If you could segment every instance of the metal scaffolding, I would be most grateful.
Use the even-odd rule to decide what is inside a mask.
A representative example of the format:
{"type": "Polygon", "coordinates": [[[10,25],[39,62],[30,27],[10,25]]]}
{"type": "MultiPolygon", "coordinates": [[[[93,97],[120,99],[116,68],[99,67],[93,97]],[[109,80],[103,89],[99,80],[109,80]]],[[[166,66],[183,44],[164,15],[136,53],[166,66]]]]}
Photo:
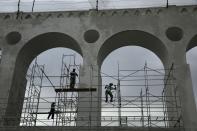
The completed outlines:
{"type": "MultiPolygon", "coordinates": [[[[181,128],[183,124],[181,118],[181,106],[180,99],[176,90],[176,82],[173,75],[175,70],[173,65],[168,69],[151,69],[145,63],[145,66],[138,70],[122,70],[118,68],[118,76],[106,75],[104,72],[102,77],[109,77],[117,81],[117,89],[114,93],[115,97],[113,103],[104,103],[102,107],[106,111],[103,111],[102,120],[103,126],[112,126],[116,125],[123,126],[146,127],[163,127],[167,128],[171,127],[175,128],[176,127],[181,128]],[[130,91],[135,90],[135,92],[139,92],[139,95],[134,95],[126,96],[120,93],[124,90],[126,90],[129,88],[130,91]],[[110,116],[105,116],[106,112],[110,112],[114,115],[110,116]],[[174,91],[170,95],[169,91],[174,91]]],[[[104,86],[106,85],[101,85],[104,86]]]]}
{"type": "Polygon", "coordinates": [[[86,108],[90,108],[88,113],[90,118],[89,123],[91,123],[95,120],[101,120],[101,126],[119,126],[123,127],[127,126],[138,127],[147,127],[178,128],[182,128],[183,124],[181,116],[181,105],[179,95],[178,97],[176,82],[173,75],[175,70],[173,65],[168,69],[150,69],[146,63],[143,68],[137,70],[121,69],[118,64],[118,75],[109,75],[105,73],[101,73],[101,75],[97,75],[98,73],[91,65],[90,80],[91,88],[79,88],[80,78],[80,65],[76,65],[75,60],[75,55],[63,55],[62,58],[61,72],[59,76],[49,76],[45,73],[43,65],[38,65],[37,60],[31,69],[31,75],[26,75],[29,80],[26,92],[21,119],[21,126],[77,126],[76,121],[84,121],[85,118],[79,118],[78,113],[80,98],[85,100],[89,103],[90,107],[79,107],[84,109],[80,110],[86,112],[86,108]],[[105,102],[105,97],[100,97],[97,99],[93,99],[92,91],[96,91],[96,88],[100,88],[104,89],[104,84],[99,83],[97,84],[92,81],[100,79],[113,79],[117,84],[116,89],[113,93],[114,97],[112,102],[105,102]],[[74,67],[79,75],[75,89],[70,89],[70,72],[74,67]],[[101,118],[91,119],[91,114],[95,111],[93,103],[101,103],[101,118]],[[40,96],[42,89],[52,88],[55,95],[54,97],[44,97],[40,96]],[[50,109],[50,105],[52,102],[56,102],[55,119],[47,119],[50,109]],[[79,92],[89,92],[87,96],[83,97],[79,96],[79,92]],[[127,89],[126,93],[130,91],[130,94],[124,94],[127,89]],[[42,84],[44,80],[45,84],[42,84]],[[47,80],[49,84],[46,84],[47,80]]]}
{"type": "Polygon", "coordinates": [[[44,65],[38,65],[37,60],[36,58],[35,62],[32,67],[30,71],[31,71],[31,75],[29,77],[27,74],[27,79],[29,82],[27,86],[24,102],[23,107],[21,123],[22,126],[36,126],[37,118],[37,114],[39,106],[40,99],[40,95],[42,87],[43,78],[43,74],[42,70],[44,70],[44,65]]]}
{"type": "MultiPolygon", "coordinates": [[[[76,65],[75,60],[75,54],[71,54],[73,55],[62,55],[62,61],[61,72],[60,76],[49,76],[45,73],[43,65],[38,65],[37,61],[36,59],[32,67],[32,68],[28,71],[32,73],[28,73],[27,76],[29,82],[27,85],[26,95],[24,101],[23,108],[20,125],[23,126],[36,126],[37,121],[39,124],[37,125],[43,125],[48,126],[46,125],[59,126],[73,126],[77,124],[70,118],[72,117],[76,117],[77,111],[78,95],[77,91],[70,90],[70,79],[69,81],[70,73],[71,69],[76,69],[77,74],[79,74],[80,65],[76,65]],[[42,118],[47,118],[49,108],[46,108],[46,104],[48,105],[52,103],[53,102],[57,103],[57,104],[55,112],[55,119],[46,121],[46,120],[42,118]],[[52,87],[53,88],[56,95],[56,97],[47,98],[43,97],[40,96],[42,87],[43,88],[50,88],[52,87]],[[48,81],[47,84],[43,84],[43,81],[48,81]],[[41,115],[42,117],[38,119],[38,115],[41,115]],[[56,84],[59,79],[59,85],[56,84]]],[[[78,87],[78,83],[75,85],[75,89],[79,88],[78,87]]],[[[77,82],[79,82],[80,77],[77,78],[79,78],[77,82]]]]}
{"type": "MultiPolygon", "coordinates": [[[[77,69],[77,74],[81,75],[79,73],[80,67],[80,65],[76,65],[75,60],[75,55],[73,54],[71,55],[63,55],[62,58],[61,74],[60,79],[60,87],[55,89],[56,95],[55,102],[58,103],[57,108],[58,113],[57,114],[56,121],[56,125],[59,126],[72,126],[76,125],[76,121],[75,121],[70,118],[74,117],[74,119],[77,115],[78,105],[77,107],[78,101],[78,93],[76,92],[70,91],[69,93],[70,87],[70,78],[69,80],[70,71],[73,69],[77,69]],[[68,62],[69,60],[69,64],[68,62]]],[[[75,87],[76,90],[78,87],[78,83],[75,87]]],[[[79,78],[80,81],[80,77],[79,78]]]]}

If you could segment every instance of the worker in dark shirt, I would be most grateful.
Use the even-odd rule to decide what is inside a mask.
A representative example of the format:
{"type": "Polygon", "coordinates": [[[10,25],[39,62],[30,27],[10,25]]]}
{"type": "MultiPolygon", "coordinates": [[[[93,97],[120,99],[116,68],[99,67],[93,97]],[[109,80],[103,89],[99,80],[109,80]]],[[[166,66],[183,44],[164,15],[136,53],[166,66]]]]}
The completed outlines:
{"type": "Polygon", "coordinates": [[[74,71],[76,70],[74,68],[73,70],[70,74],[70,88],[73,89],[74,89],[76,81],[76,75],[78,78],[78,74],[74,71]]]}
{"type": "Polygon", "coordinates": [[[48,117],[49,120],[50,116],[52,116],[51,119],[54,119],[55,107],[55,103],[54,101],[51,105],[51,107],[48,117]]]}
{"type": "Polygon", "coordinates": [[[109,83],[111,84],[105,86],[106,91],[105,92],[105,96],[106,98],[105,102],[108,102],[108,94],[110,97],[110,102],[113,102],[113,95],[111,90],[116,90],[116,86],[115,84],[113,89],[112,85],[113,87],[113,83],[109,83]]]}

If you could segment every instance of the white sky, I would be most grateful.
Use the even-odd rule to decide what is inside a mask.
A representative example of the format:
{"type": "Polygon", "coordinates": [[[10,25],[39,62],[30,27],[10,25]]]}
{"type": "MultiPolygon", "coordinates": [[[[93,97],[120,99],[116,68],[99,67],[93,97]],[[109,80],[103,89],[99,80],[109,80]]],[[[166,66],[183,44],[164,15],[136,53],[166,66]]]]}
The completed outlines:
{"type": "MultiPolygon", "coordinates": [[[[38,12],[39,11],[57,11],[76,10],[88,10],[96,7],[96,0],[35,0],[35,2],[34,11],[38,12]]],[[[165,7],[167,2],[167,0],[99,0],[99,9],[113,9],[130,8],[134,8],[153,7],[165,7]]],[[[0,0],[0,12],[16,12],[17,10],[18,0],[0,0]]],[[[195,5],[197,4],[197,0],[169,0],[169,5],[195,5]]],[[[33,0],[21,0],[20,6],[20,10],[26,12],[31,12],[33,3],[33,0]]]]}

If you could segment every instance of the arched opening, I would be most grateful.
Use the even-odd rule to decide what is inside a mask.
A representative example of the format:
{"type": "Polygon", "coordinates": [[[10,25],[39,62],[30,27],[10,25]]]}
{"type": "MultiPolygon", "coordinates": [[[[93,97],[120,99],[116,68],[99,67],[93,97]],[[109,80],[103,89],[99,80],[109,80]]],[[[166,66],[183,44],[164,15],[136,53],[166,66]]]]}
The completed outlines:
{"type": "Polygon", "coordinates": [[[196,76],[197,70],[197,62],[196,64],[197,52],[196,54],[197,50],[197,46],[196,48],[197,44],[197,35],[195,35],[191,40],[188,45],[186,51],[186,58],[187,62],[190,66],[190,70],[192,79],[193,90],[195,98],[196,104],[197,106],[197,81],[196,83],[197,74],[196,76]]]}
{"type": "MultiPolygon", "coordinates": [[[[173,107],[172,105],[168,104],[166,99],[169,99],[166,92],[166,87],[170,87],[174,88],[174,86],[171,86],[168,80],[172,78],[166,74],[170,73],[170,69],[164,68],[168,58],[168,54],[167,50],[164,45],[159,39],[152,35],[148,33],[140,31],[125,31],[114,35],[108,39],[106,41],[102,46],[99,52],[98,59],[98,63],[101,67],[102,88],[101,86],[102,98],[101,126],[123,126],[146,127],[165,127],[178,126],[174,124],[170,125],[171,120],[175,123],[178,119],[178,117],[171,117],[166,111],[173,107]],[[106,91],[109,89],[110,83],[114,83],[112,87],[115,90],[106,91]],[[114,95],[112,100],[110,94],[114,95]],[[109,99],[105,98],[107,93],[108,98],[109,99]]],[[[177,109],[172,109],[177,112],[177,109]]]]}
{"type": "MultiPolygon", "coordinates": [[[[159,58],[153,53],[151,51],[141,47],[135,46],[125,46],[127,47],[122,47],[116,50],[109,54],[103,63],[100,71],[113,77],[109,77],[102,75],[102,82],[103,87],[102,94],[103,99],[102,104],[102,117],[106,118],[112,117],[114,120],[110,124],[106,121],[102,121],[103,126],[109,124],[109,126],[115,126],[120,125],[120,121],[117,120],[120,114],[121,116],[121,126],[148,126],[148,122],[146,121],[146,117],[151,116],[151,118],[164,116],[163,109],[162,101],[158,100],[162,97],[162,93],[164,86],[164,79],[165,73],[163,65],[159,58]],[[118,90],[112,90],[113,102],[108,101],[106,103],[105,93],[106,91],[104,87],[110,83],[118,86],[118,80],[120,87],[120,95],[118,90]],[[160,109],[153,108],[148,108],[155,105],[153,104],[158,104],[160,109]],[[148,99],[152,102],[149,107],[145,105],[149,102],[145,100],[148,99]],[[121,108],[118,108],[118,104],[121,104],[121,108]],[[140,108],[141,104],[143,104],[144,108],[140,108]],[[140,121],[143,117],[144,122],[140,121]],[[138,59],[135,57],[138,56],[138,59]],[[117,121],[115,121],[116,117],[117,121]],[[121,101],[118,100],[121,99],[121,101]]],[[[153,124],[157,122],[152,122],[152,125],[149,123],[152,126],[163,126],[164,122],[153,124]]],[[[108,94],[108,100],[110,98],[108,94]]]]}
{"type": "MultiPolygon", "coordinates": [[[[12,121],[12,123],[7,123],[5,124],[19,125],[21,117],[24,99],[26,87],[29,83],[27,79],[26,80],[26,75],[28,72],[28,68],[31,67],[30,65],[33,60],[40,54],[45,51],[54,48],[61,47],[70,49],[76,52],[82,56],[81,48],[75,40],[66,34],[54,32],[49,32],[51,33],[47,33],[39,35],[33,38],[29,41],[24,46],[20,51],[17,57],[16,63],[15,65],[14,76],[12,82],[12,86],[10,91],[10,95],[8,105],[6,112],[6,116],[7,115],[9,119],[8,121],[12,121]],[[15,110],[15,112],[12,111],[15,110]]],[[[40,69],[43,67],[38,64],[36,65],[33,66],[37,66],[39,70],[34,70],[36,71],[34,72],[39,71],[43,76],[42,75],[43,79],[45,75],[49,83],[55,88],[56,85],[52,85],[53,81],[50,81],[50,78],[47,77],[45,73],[42,73],[44,69],[40,69]]],[[[29,124],[25,119],[21,120],[29,126],[31,126],[35,125],[35,122],[29,122],[29,124]]],[[[48,60],[48,61],[52,61],[53,56],[51,56],[48,60]]],[[[50,73],[54,73],[53,70],[49,70],[50,73]]],[[[36,121],[33,117],[30,121],[36,121]]],[[[26,118],[28,118],[33,115],[32,113],[26,118]]],[[[54,61],[53,65],[56,65],[55,60],[54,61]]],[[[36,107],[28,107],[32,109],[36,107]]],[[[36,87],[36,84],[32,86],[36,87]]],[[[36,83],[39,84],[40,82],[36,83]]],[[[33,78],[36,79],[38,78],[33,78]]],[[[49,108],[51,107],[46,107],[49,108]]]]}
{"type": "Polygon", "coordinates": [[[160,58],[164,65],[166,64],[169,56],[168,57],[168,52],[166,47],[164,43],[152,34],[143,31],[135,30],[130,30],[126,31],[123,31],[116,34],[115,34],[105,41],[105,42],[101,47],[99,51],[98,58],[98,64],[101,66],[105,58],[114,50],[124,46],[134,45],[138,46],[143,47],[152,51],[153,52],[160,58]]]}
{"type": "MultiPolygon", "coordinates": [[[[75,126],[76,124],[71,117],[76,117],[78,113],[74,113],[77,109],[77,98],[78,94],[75,92],[69,93],[71,92],[56,92],[57,89],[70,89],[70,84],[69,74],[75,67],[76,71],[75,72],[79,75],[80,66],[83,61],[81,55],[74,51],[70,49],[64,48],[54,48],[46,51],[37,56],[31,63],[28,69],[26,77],[27,83],[24,102],[23,104],[23,108],[22,112],[20,125],[23,126],[75,126]],[[50,109],[53,102],[55,102],[55,112],[49,116],[50,109]],[[33,118],[36,121],[32,121],[33,118]],[[69,112],[73,111],[73,113],[69,112]]],[[[80,77],[77,77],[76,80],[75,88],[79,88],[79,83],[80,77]]]]}

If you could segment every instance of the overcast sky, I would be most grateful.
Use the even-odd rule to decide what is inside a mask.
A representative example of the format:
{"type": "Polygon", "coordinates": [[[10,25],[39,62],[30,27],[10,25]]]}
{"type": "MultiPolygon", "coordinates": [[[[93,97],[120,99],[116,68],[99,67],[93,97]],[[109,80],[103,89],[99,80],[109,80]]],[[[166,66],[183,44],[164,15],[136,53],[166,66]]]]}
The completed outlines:
{"type": "MultiPolygon", "coordinates": [[[[96,7],[96,0],[35,0],[34,9],[34,11],[57,11],[76,10],[88,10],[96,7]]],[[[129,8],[133,8],[152,7],[165,7],[167,2],[167,0],[103,0],[99,0],[99,9],[112,9],[129,8]]],[[[0,0],[0,12],[16,12],[18,9],[18,2],[19,0],[0,0]]],[[[20,6],[20,10],[26,12],[31,12],[32,10],[33,0],[20,0],[21,1],[20,6]]],[[[197,0],[168,0],[169,2],[169,5],[190,5],[197,4],[197,0]]]]}

